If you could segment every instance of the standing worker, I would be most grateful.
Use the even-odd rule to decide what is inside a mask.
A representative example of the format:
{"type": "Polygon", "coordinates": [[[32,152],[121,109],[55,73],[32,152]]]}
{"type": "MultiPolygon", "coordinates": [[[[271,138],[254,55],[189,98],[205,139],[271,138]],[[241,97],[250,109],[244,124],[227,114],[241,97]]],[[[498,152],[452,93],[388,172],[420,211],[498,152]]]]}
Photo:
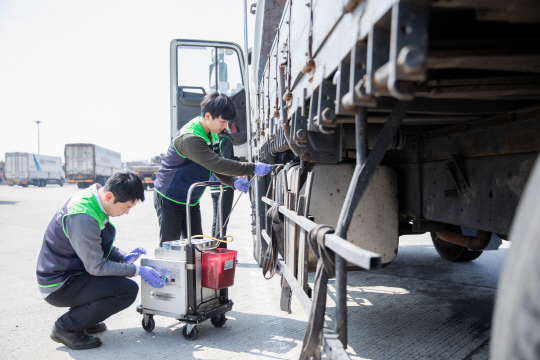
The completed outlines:
{"type": "MultiPolygon", "coordinates": [[[[212,187],[210,188],[213,205],[213,213],[212,236],[216,238],[226,235],[226,224],[223,224],[223,234],[220,234],[220,226],[219,207],[220,187],[212,187]]],[[[238,158],[234,156],[233,141],[230,135],[228,121],[225,129],[224,129],[218,134],[219,138],[219,152],[221,156],[227,159],[237,160],[238,158]]],[[[228,218],[231,211],[234,198],[234,189],[228,186],[224,186],[222,199],[221,202],[221,208],[223,221],[228,218]]],[[[218,180],[213,173],[211,181],[218,181],[218,180]]],[[[225,243],[220,243],[220,246],[227,244],[225,243]]]]}
{"type": "Polygon", "coordinates": [[[51,339],[75,350],[96,348],[102,344],[98,337],[89,336],[106,330],[106,326],[102,321],[128,307],[135,301],[138,291],[137,282],[127,278],[139,275],[153,287],[160,288],[165,283],[158,272],[149,267],[133,265],[140,255],[147,253],[140,247],[127,254],[112,245],[116,236],[115,228],[109,221],[109,217],[116,217],[127,213],[140,201],[144,201],[144,189],[141,179],[132,172],[120,172],[112,175],[103,187],[97,184],[78,192],[56,213],[46,229],[37,265],[37,274],[39,289],[42,296],[49,304],[58,307],[70,307],[69,311],[56,320],[50,335],[51,339]]]}
{"type": "MultiPolygon", "coordinates": [[[[228,120],[236,119],[236,107],[229,97],[224,94],[215,92],[205,95],[201,103],[201,115],[191,120],[179,130],[161,161],[161,166],[156,175],[154,201],[160,227],[160,247],[164,242],[180,239],[182,231],[187,234],[185,221],[188,190],[192,184],[203,181],[208,181],[213,173],[224,184],[246,193],[251,185],[248,181],[236,176],[253,175],[264,176],[271,170],[271,166],[263,163],[244,163],[224,158],[219,155],[219,139],[218,135],[225,127],[228,120]]],[[[192,235],[202,235],[201,216],[199,202],[205,189],[204,187],[198,187],[193,190],[190,205],[192,235]]]]}

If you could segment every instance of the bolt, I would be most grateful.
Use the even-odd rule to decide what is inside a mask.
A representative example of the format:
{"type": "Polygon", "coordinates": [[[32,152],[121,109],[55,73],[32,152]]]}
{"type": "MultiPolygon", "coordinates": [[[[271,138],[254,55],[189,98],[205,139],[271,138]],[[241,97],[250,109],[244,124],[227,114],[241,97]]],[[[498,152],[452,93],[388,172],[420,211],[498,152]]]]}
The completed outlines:
{"type": "Polygon", "coordinates": [[[403,73],[411,75],[415,75],[421,73],[422,69],[424,68],[426,59],[424,54],[417,46],[413,45],[407,45],[400,50],[397,60],[397,64],[403,73]]]}
{"type": "Polygon", "coordinates": [[[301,159],[305,161],[309,161],[310,158],[311,160],[311,154],[308,152],[304,152],[306,153],[301,154],[301,159]]]}
{"type": "Polygon", "coordinates": [[[312,58],[308,58],[302,70],[302,73],[307,73],[311,71],[315,65],[315,63],[313,59],[312,58]]]}
{"type": "Polygon", "coordinates": [[[288,91],[283,95],[283,100],[286,101],[287,101],[291,100],[292,96],[292,93],[288,91]]]}
{"type": "Polygon", "coordinates": [[[324,154],[328,157],[332,157],[332,153],[328,152],[327,152],[324,154]]]}
{"type": "Polygon", "coordinates": [[[305,139],[307,135],[305,130],[303,129],[299,129],[298,131],[297,129],[296,135],[298,139],[303,140],[305,139]]]}
{"type": "Polygon", "coordinates": [[[324,123],[331,124],[336,119],[336,115],[334,109],[327,107],[321,112],[321,116],[324,123]]]}

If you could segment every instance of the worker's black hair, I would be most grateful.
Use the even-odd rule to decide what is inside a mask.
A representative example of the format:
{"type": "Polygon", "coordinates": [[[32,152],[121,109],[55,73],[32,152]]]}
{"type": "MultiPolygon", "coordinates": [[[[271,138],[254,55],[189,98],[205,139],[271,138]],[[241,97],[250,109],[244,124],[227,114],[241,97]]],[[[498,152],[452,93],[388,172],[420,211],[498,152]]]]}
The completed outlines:
{"type": "Polygon", "coordinates": [[[138,175],[131,171],[127,171],[123,172],[118,172],[112,175],[107,181],[103,188],[105,192],[112,192],[114,196],[114,203],[121,202],[121,203],[137,201],[138,200],[142,202],[145,200],[143,183],[138,175]]]}
{"type": "Polygon", "coordinates": [[[236,108],[234,104],[230,98],[226,95],[222,93],[216,92],[205,95],[201,103],[201,113],[203,117],[208,112],[214,119],[221,116],[224,120],[231,120],[235,119],[237,115],[236,108]]]}

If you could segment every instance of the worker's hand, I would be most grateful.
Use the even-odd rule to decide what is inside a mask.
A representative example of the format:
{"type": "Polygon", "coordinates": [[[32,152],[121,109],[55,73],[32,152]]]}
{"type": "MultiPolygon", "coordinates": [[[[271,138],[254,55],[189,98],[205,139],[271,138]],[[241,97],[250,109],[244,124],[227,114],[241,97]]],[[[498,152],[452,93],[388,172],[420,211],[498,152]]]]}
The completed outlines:
{"type": "Polygon", "coordinates": [[[268,164],[262,163],[255,163],[255,169],[254,173],[259,176],[264,176],[270,172],[272,168],[272,166],[268,164]]]}
{"type": "Polygon", "coordinates": [[[145,254],[147,253],[145,249],[141,247],[138,247],[131,252],[123,256],[123,262],[127,264],[131,264],[135,262],[140,256],[140,255],[145,254]]]}
{"type": "Polygon", "coordinates": [[[251,183],[245,179],[241,178],[234,181],[234,185],[235,189],[242,191],[243,193],[247,193],[248,189],[249,190],[251,183]]]}
{"type": "Polygon", "coordinates": [[[143,280],[149,284],[151,286],[155,288],[162,288],[166,282],[162,279],[160,274],[154,269],[150,267],[146,266],[143,266],[139,267],[139,274],[143,280]]]}

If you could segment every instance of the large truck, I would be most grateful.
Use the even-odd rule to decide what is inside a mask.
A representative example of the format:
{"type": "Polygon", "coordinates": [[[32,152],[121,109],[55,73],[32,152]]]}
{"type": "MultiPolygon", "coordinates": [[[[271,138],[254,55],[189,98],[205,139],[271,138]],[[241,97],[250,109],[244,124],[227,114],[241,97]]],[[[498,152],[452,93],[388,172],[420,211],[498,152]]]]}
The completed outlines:
{"type": "Polygon", "coordinates": [[[5,154],[5,180],[9,186],[13,186],[17,185],[25,187],[32,185],[40,187],[44,187],[48,184],[57,184],[61,186],[65,183],[65,175],[61,157],[57,157],[30,153],[22,152],[9,152],[5,154]]]}
{"type": "Polygon", "coordinates": [[[68,183],[76,183],[79,188],[83,188],[87,187],[93,183],[97,183],[104,185],[108,178],[113,174],[122,170],[121,154],[117,152],[92,144],[77,143],[75,144],[65,144],[65,170],[68,183]]]}
{"type": "Polygon", "coordinates": [[[128,168],[136,174],[141,178],[145,190],[154,188],[154,184],[156,177],[157,172],[160,168],[161,156],[156,156],[151,158],[151,163],[146,164],[143,166],[131,166],[128,168]]]}
{"type": "Polygon", "coordinates": [[[301,359],[307,359],[322,350],[331,358],[347,358],[347,270],[354,267],[371,271],[390,264],[397,257],[400,236],[431,233],[435,250],[444,260],[456,262],[473,261],[483,253],[449,241],[449,233],[464,244],[468,239],[488,236],[489,248],[496,249],[503,239],[514,242],[509,257],[498,292],[491,344],[493,359],[526,358],[525,353],[537,353],[535,329],[540,328],[540,297],[536,296],[540,277],[535,260],[538,248],[540,205],[540,165],[534,167],[540,148],[540,3],[536,1],[473,0],[425,1],[374,0],[322,0],[318,1],[260,0],[250,8],[256,15],[254,44],[248,56],[234,43],[181,40],[171,41],[171,128],[173,132],[191,118],[205,93],[218,90],[230,95],[240,111],[236,122],[247,131],[247,160],[278,164],[272,174],[253,182],[251,192],[254,258],[266,271],[278,266],[282,277],[281,308],[290,311],[290,297],[293,292],[310,318],[301,359]],[[325,276],[335,273],[335,312],[333,327],[324,320],[326,289],[325,276]],[[315,290],[306,281],[315,264],[329,270],[316,273],[315,290]],[[316,254],[310,250],[309,242],[320,250],[316,254]],[[251,64],[251,77],[245,71],[247,62],[251,64]],[[197,57],[196,67],[190,61],[197,57]]]}

